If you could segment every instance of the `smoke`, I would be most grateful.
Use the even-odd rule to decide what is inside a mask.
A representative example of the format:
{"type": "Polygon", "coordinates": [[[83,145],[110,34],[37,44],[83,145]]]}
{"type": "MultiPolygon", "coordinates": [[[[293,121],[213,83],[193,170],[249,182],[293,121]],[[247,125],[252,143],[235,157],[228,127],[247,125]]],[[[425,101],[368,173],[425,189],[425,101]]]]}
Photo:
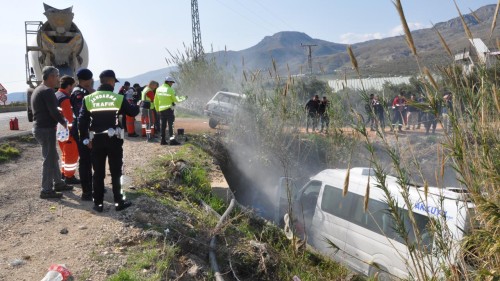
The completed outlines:
{"type": "Polygon", "coordinates": [[[243,204],[254,208],[262,216],[273,221],[276,217],[278,197],[277,199],[278,184],[281,177],[288,177],[296,179],[300,185],[310,176],[324,167],[324,163],[318,158],[317,148],[313,142],[304,138],[299,132],[305,114],[302,109],[302,102],[298,101],[297,96],[290,91],[285,97],[274,91],[259,87],[254,87],[245,89],[247,97],[242,103],[228,130],[225,145],[229,158],[225,171],[225,175],[238,201],[243,204]]]}
{"type": "Polygon", "coordinates": [[[281,177],[293,178],[299,188],[306,183],[311,176],[326,168],[347,168],[350,160],[350,167],[370,167],[372,161],[378,161],[389,175],[395,175],[395,163],[389,155],[388,151],[397,151],[399,164],[404,167],[413,183],[422,184],[426,181],[429,185],[441,187],[457,186],[456,176],[446,159],[440,142],[441,136],[428,136],[421,134],[402,133],[397,137],[386,128],[388,142],[384,143],[379,137],[373,137],[376,159],[372,159],[363,139],[354,129],[350,128],[355,121],[351,118],[345,118],[350,114],[347,106],[333,96],[330,100],[339,102],[338,106],[332,106],[330,135],[304,134],[306,118],[303,107],[305,103],[294,90],[294,81],[287,85],[280,84],[271,89],[265,87],[255,86],[246,89],[247,97],[234,118],[226,134],[225,146],[227,151],[228,158],[223,171],[238,201],[255,209],[261,216],[274,221],[280,218],[276,216],[279,207],[278,184],[281,177]]]}

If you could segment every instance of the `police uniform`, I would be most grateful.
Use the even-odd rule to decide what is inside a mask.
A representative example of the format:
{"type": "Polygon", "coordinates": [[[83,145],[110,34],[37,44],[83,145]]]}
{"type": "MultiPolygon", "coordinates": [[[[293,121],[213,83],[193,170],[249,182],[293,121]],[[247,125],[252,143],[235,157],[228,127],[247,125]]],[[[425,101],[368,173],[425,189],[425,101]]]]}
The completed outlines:
{"type": "MultiPolygon", "coordinates": [[[[139,111],[138,107],[125,101],[123,96],[113,92],[113,85],[101,84],[97,91],[85,97],[83,102],[83,106],[79,116],[80,128],[80,137],[84,139],[84,144],[91,140],[91,151],[92,165],[94,170],[93,181],[93,187],[94,211],[103,212],[103,198],[106,158],[109,157],[108,161],[112,179],[112,187],[115,205],[115,209],[118,211],[128,207],[132,204],[124,200],[122,193],[120,180],[122,175],[123,157],[123,135],[117,135],[116,133],[123,129],[119,126],[118,117],[119,114],[134,116],[138,115],[139,111]]],[[[112,77],[117,81],[114,72],[110,70],[106,70],[101,73],[100,78],[107,77],[112,77]]]]}
{"type": "Polygon", "coordinates": [[[161,144],[163,145],[167,144],[166,139],[166,129],[168,123],[168,129],[170,144],[178,144],[173,138],[174,134],[173,129],[173,125],[175,120],[175,116],[173,106],[177,103],[185,100],[187,97],[177,97],[173,88],[167,83],[169,82],[176,83],[172,77],[166,77],[164,84],[157,88],[154,100],[154,106],[156,110],[160,115],[161,127],[160,129],[161,133],[161,144]]]}
{"type": "MultiPolygon", "coordinates": [[[[71,133],[77,144],[79,155],[79,172],[82,191],[81,200],[88,201],[92,200],[92,176],[91,153],[90,149],[82,143],[83,139],[79,137],[78,130],[78,118],[74,118],[71,130],[71,133]]],[[[84,97],[90,94],[90,92],[78,84],[72,91],[70,98],[74,116],[79,116],[83,103],[84,97]]],[[[92,72],[87,69],[82,69],[77,74],[78,79],[88,80],[92,79],[92,72]]]]}

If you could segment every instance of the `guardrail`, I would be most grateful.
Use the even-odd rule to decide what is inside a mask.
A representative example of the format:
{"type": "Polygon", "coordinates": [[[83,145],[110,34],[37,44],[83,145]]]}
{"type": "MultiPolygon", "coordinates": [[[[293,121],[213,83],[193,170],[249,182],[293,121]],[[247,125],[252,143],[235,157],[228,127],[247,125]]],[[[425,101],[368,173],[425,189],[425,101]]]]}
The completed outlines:
{"type": "Polygon", "coordinates": [[[26,105],[18,105],[14,106],[6,105],[4,106],[0,106],[0,113],[10,112],[25,111],[26,111],[26,105]]]}

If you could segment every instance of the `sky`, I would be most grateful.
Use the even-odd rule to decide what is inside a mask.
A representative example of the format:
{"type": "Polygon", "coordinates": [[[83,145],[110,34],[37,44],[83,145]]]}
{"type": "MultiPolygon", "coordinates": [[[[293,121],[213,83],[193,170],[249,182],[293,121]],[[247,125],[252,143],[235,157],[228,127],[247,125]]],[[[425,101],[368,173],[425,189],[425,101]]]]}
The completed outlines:
{"type": "MultiPolygon", "coordinates": [[[[83,34],[89,48],[89,67],[97,78],[102,70],[113,69],[119,78],[127,78],[170,66],[166,62],[165,58],[170,58],[167,50],[184,52],[184,45],[192,45],[191,2],[186,0],[153,0],[131,1],[105,0],[49,0],[43,1],[24,0],[20,1],[0,1],[1,21],[0,28],[0,82],[9,92],[24,92],[27,87],[25,80],[25,21],[45,21],[43,2],[61,10],[73,5],[74,21],[83,34]]],[[[400,35],[402,31],[399,16],[391,0],[313,0],[309,1],[283,0],[198,0],[198,4],[202,42],[205,52],[227,50],[239,51],[256,45],[266,36],[270,36],[281,31],[297,31],[305,33],[313,38],[338,43],[354,43],[400,35]]],[[[401,0],[411,30],[430,27],[432,23],[442,22],[458,16],[453,0],[401,0]]],[[[462,13],[466,14],[488,4],[496,4],[496,0],[455,0],[462,13]]]]}

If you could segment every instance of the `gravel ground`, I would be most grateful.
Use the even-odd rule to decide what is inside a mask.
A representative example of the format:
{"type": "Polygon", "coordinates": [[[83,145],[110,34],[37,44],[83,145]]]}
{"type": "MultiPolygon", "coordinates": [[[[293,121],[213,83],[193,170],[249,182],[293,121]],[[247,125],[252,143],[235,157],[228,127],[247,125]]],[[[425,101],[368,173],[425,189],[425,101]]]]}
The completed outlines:
{"type": "MultiPolygon", "coordinates": [[[[105,195],[105,209],[103,213],[97,213],[92,210],[92,202],[80,201],[81,189],[77,188],[71,192],[65,192],[63,200],[39,200],[39,188],[41,181],[41,147],[35,143],[17,143],[22,152],[21,157],[0,166],[0,280],[41,280],[46,273],[49,266],[54,263],[65,264],[75,276],[85,276],[87,280],[104,280],[109,275],[117,271],[126,260],[126,245],[140,234],[140,230],[133,227],[124,219],[134,211],[134,206],[122,212],[116,212],[113,207],[110,177],[106,176],[105,183],[108,191],[105,195]]],[[[161,146],[157,143],[147,143],[144,138],[127,138],[124,145],[124,174],[130,179],[124,185],[125,192],[134,182],[130,176],[135,168],[144,166],[149,159],[144,156],[144,150],[150,155],[158,155],[174,152],[181,146],[161,146]]],[[[215,132],[208,127],[207,119],[191,119],[179,118],[176,122],[176,127],[185,129],[186,134],[215,132]]],[[[27,134],[31,129],[25,128],[27,134]]]]}

